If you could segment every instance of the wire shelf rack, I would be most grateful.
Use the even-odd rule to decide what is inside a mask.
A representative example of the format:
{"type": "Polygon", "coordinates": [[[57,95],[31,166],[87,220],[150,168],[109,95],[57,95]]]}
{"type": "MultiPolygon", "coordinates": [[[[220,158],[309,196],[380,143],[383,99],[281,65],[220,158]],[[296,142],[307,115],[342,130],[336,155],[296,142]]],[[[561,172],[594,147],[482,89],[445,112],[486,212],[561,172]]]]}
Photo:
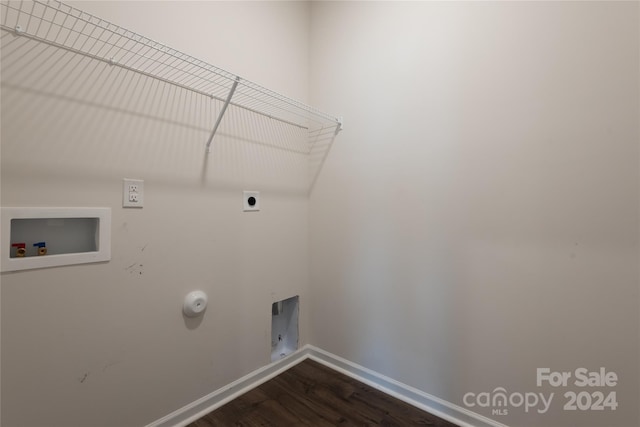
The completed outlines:
{"type": "Polygon", "coordinates": [[[147,76],[224,102],[223,106],[207,144],[208,149],[228,104],[295,126],[313,131],[320,129],[334,129],[336,133],[342,128],[341,119],[323,112],[177,50],[56,0],[9,1],[5,0],[0,2],[1,29],[17,36],[28,38],[147,76]]]}

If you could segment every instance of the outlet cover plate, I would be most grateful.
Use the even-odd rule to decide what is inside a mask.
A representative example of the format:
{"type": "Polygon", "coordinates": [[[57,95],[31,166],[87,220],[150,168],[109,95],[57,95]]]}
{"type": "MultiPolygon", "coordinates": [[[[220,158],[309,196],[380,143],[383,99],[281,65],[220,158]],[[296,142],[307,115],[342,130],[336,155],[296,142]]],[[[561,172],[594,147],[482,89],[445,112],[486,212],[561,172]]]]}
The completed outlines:
{"type": "Polygon", "coordinates": [[[243,191],[243,211],[247,212],[250,211],[260,211],[260,191],[243,191]]]}
{"type": "Polygon", "coordinates": [[[144,181],[137,179],[129,179],[125,178],[123,181],[123,207],[128,208],[142,208],[144,204],[144,181]]]}

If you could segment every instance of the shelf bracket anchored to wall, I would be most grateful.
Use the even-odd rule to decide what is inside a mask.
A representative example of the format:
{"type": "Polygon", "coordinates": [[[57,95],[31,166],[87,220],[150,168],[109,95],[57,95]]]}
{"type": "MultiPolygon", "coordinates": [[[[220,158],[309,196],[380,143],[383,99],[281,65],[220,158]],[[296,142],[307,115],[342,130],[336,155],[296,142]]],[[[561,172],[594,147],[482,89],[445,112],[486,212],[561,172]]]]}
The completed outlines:
{"type": "MultiPolygon", "coordinates": [[[[328,129],[342,130],[342,120],[338,118],[213,65],[57,0],[8,1],[0,0],[0,29],[2,33],[3,64],[7,57],[16,65],[26,57],[31,64],[30,55],[40,43],[64,51],[56,63],[64,58],[70,58],[64,65],[83,72],[89,67],[80,68],[73,65],[71,58],[80,55],[118,69],[112,78],[119,78],[131,72],[215,101],[215,107],[220,106],[213,128],[206,143],[206,152],[211,152],[211,145],[229,106],[267,119],[270,126],[264,127],[280,134],[283,138],[296,140],[294,151],[300,150],[319,171],[322,163],[316,157],[324,149],[328,150],[335,135],[328,129]],[[6,33],[16,37],[5,37],[6,33]]],[[[53,49],[44,61],[49,61],[57,53],[53,49]]],[[[236,131],[245,129],[229,129],[230,137],[236,131]]],[[[10,66],[10,70],[19,68],[10,66]]],[[[3,67],[3,85],[5,75],[3,67]]]]}
{"type": "Polygon", "coordinates": [[[206,144],[206,149],[207,153],[211,153],[211,144],[227,108],[229,105],[236,89],[241,78],[237,76],[231,88],[223,106],[219,114],[213,129],[206,144]]]}

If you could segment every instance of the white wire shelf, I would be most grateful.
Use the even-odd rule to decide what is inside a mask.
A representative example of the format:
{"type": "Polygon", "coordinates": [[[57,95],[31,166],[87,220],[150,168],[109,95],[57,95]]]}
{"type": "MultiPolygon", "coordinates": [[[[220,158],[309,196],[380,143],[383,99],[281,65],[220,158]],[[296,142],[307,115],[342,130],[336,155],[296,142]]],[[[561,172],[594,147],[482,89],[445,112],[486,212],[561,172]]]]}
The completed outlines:
{"type": "Polygon", "coordinates": [[[24,37],[138,73],[224,102],[207,144],[208,148],[227,106],[231,105],[301,128],[312,130],[334,128],[336,133],[341,129],[341,120],[328,114],[172,48],[56,0],[10,1],[2,0],[0,4],[1,29],[20,37],[24,37]]]}

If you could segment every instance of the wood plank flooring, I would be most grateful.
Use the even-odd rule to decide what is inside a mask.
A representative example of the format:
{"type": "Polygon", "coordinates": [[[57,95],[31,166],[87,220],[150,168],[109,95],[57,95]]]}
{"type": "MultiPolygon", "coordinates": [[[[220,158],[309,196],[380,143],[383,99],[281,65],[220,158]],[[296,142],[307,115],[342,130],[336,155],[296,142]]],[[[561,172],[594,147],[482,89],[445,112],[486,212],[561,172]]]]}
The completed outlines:
{"type": "Polygon", "coordinates": [[[301,426],[326,427],[331,426],[412,426],[457,427],[456,425],[416,408],[311,360],[305,360],[269,381],[243,395],[187,426],[188,427],[272,426],[276,427],[301,426]]]}

